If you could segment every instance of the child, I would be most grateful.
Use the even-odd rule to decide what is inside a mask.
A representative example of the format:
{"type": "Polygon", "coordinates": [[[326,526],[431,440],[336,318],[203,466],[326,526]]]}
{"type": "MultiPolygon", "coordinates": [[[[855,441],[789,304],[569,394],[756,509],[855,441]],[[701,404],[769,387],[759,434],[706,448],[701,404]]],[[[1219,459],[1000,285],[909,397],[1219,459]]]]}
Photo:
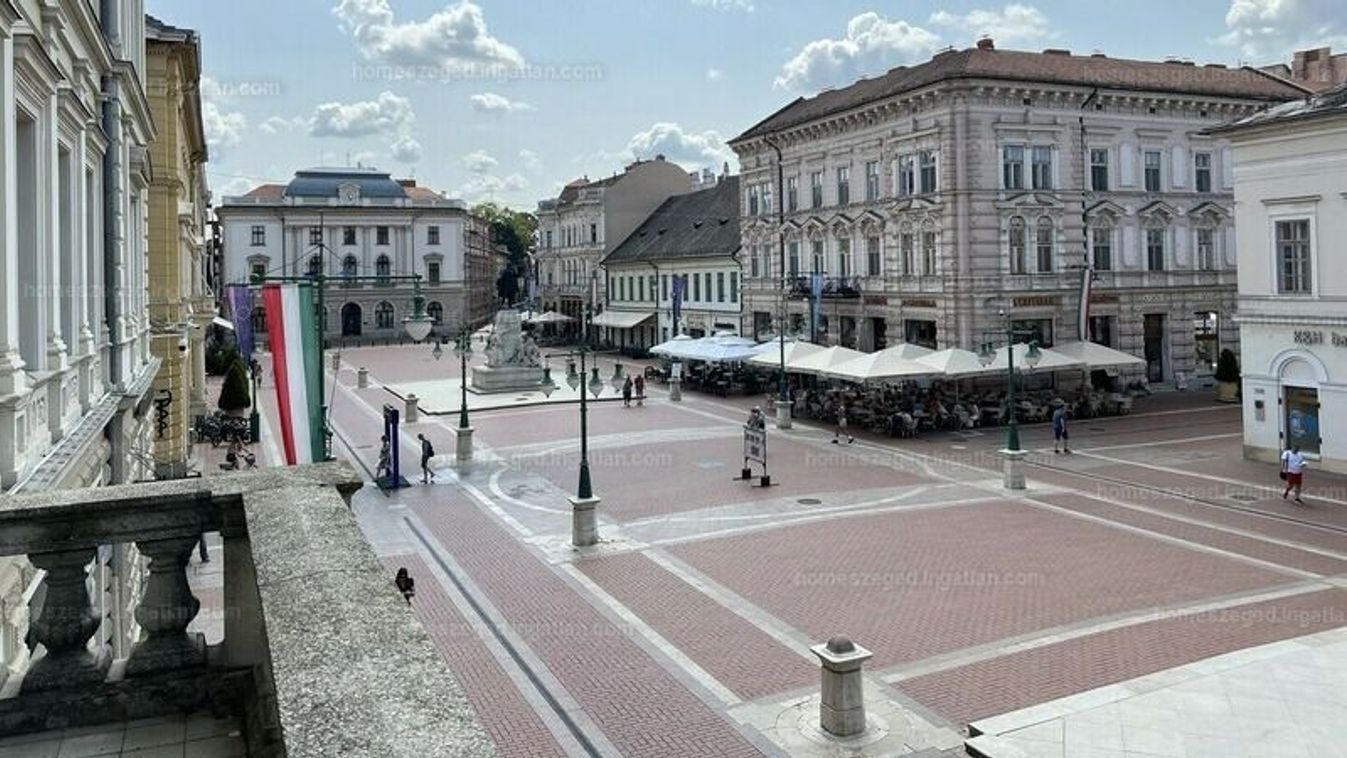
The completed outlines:
{"type": "Polygon", "coordinates": [[[846,408],[845,404],[839,404],[837,414],[837,425],[834,438],[832,440],[832,444],[838,444],[841,436],[845,435],[849,444],[854,443],[854,436],[850,435],[848,429],[848,421],[846,415],[846,408]]]}

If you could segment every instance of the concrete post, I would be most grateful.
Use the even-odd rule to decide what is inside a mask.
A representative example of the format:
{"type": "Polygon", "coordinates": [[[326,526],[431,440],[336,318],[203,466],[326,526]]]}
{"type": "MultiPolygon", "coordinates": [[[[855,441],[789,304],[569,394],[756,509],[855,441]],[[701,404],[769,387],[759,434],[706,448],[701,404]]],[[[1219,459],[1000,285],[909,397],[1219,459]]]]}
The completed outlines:
{"type": "Polygon", "coordinates": [[[339,371],[340,367],[340,352],[334,352],[331,356],[331,369],[334,373],[339,371]]]}
{"type": "Polygon", "coordinates": [[[1006,449],[999,452],[1005,457],[1004,468],[1004,487],[1009,490],[1026,490],[1026,481],[1024,460],[1029,452],[1024,450],[1010,450],[1006,449]]]}
{"type": "Polygon", "coordinates": [[[779,430],[788,430],[792,428],[792,410],[793,402],[789,400],[778,400],[775,401],[776,415],[776,425],[779,430]]]}
{"type": "Polygon", "coordinates": [[[471,427],[459,427],[455,429],[456,435],[456,460],[460,463],[466,463],[471,461],[473,457],[473,435],[474,429],[471,427]]]}
{"type": "Polygon", "coordinates": [[[405,397],[404,423],[417,423],[418,419],[418,403],[419,399],[414,393],[410,393],[405,397]]]}
{"type": "Polygon", "coordinates": [[[672,402],[681,402],[682,397],[681,392],[681,379],[670,379],[670,390],[669,397],[672,402]]]}
{"type": "Polygon", "coordinates": [[[862,664],[872,656],[871,652],[855,644],[846,637],[836,636],[824,644],[812,646],[810,650],[820,659],[822,676],[821,687],[820,726],[826,733],[839,737],[852,737],[862,734],[866,728],[864,701],[862,664]]]}
{"type": "Polygon", "coordinates": [[[367,388],[369,383],[368,380],[368,373],[366,368],[360,367],[357,373],[357,384],[358,388],[367,388]]]}
{"type": "Polygon", "coordinates": [[[569,497],[573,511],[572,544],[577,547],[585,547],[595,545],[598,541],[598,533],[596,508],[602,500],[597,497],[585,498],[569,497]]]}

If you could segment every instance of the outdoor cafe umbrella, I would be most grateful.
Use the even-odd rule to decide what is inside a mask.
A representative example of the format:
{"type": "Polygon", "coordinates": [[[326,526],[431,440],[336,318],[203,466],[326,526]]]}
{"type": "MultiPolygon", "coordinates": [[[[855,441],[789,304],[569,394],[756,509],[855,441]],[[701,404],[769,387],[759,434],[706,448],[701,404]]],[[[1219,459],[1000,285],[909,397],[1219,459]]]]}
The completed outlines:
{"type": "Polygon", "coordinates": [[[548,311],[536,316],[531,319],[532,323],[539,324],[545,324],[567,322],[575,320],[571,317],[554,311],[548,311]]]}
{"type": "Polygon", "coordinates": [[[936,370],[937,374],[946,378],[956,378],[989,374],[995,371],[984,366],[976,353],[958,348],[950,348],[915,358],[917,362],[927,365],[936,370]]]}
{"type": "Polygon", "coordinates": [[[727,332],[721,332],[714,335],[695,340],[687,346],[689,359],[716,363],[745,361],[757,354],[757,345],[750,339],[727,332]]]}
{"type": "Polygon", "coordinates": [[[840,346],[835,346],[821,349],[797,359],[790,359],[787,363],[787,370],[797,372],[815,374],[826,374],[828,370],[844,362],[858,358],[864,357],[864,353],[840,346]]]}
{"type": "Polygon", "coordinates": [[[650,348],[649,353],[677,358],[687,358],[691,345],[697,341],[687,334],[679,334],[671,339],[650,348]]]}
{"type": "Polygon", "coordinates": [[[1142,358],[1092,342],[1073,341],[1054,345],[1051,351],[1083,363],[1086,368],[1091,369],[1142,366],[1146,363],[1142,358]]]}
{"type": "MultiPolygon", "coordinates": [[[[781,362],[781,337],[759,344],[756,349],[758,354],[747,362],[754,365],[772,367],[779,367],[781,362]]],[[[785,338],[784,348],[788,371],[792,360],[796,360],[823,349],[819,346],[803,340],[792,340],[785,338]]]]}
{"type": "MultiPolygon", "coordinates": [[[[1084,366],[1084,362],[1060,353],[1050,349],[1040,349],[1037,362],[1031,369],[1040,372],[1050,372],[1066,369],[1079,369],[1084,366]]],[[[1008,367],[1008,348],[1004,346],[996,351],[992,360],[986,367],[987,371],[1005,373],[1008,367]]],[[[1013,344],[1015,366],[1021,369],[1030,369],[1027,359],[1030,345],[1023,343],[1013,344]]]]}
{"type": "Polygon", "coordinates": [[[908,343],[901,343],[891,347],[840,363],[822,372],[828,376],[859,382],[882,379],[908,379],[935,375],[940,372],[929,366],[918,362],[915,358],[932,353],[929,349],[908,343]]]}

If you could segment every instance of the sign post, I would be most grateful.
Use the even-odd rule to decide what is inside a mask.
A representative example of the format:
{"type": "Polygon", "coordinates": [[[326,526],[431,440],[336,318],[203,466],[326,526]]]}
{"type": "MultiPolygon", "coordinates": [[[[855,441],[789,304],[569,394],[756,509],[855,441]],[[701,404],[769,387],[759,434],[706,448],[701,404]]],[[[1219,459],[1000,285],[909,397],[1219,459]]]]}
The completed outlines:
{"type": "Polygon", "coordinates": [[[752,426],[744,425],[744,466],[741,473],[741,480],[751,480],[752,476],[750,461],[759,463],[762,467],[763,471],[759,485],[764,487],[771,486],[771,480],[767,470],[767,436],[765,428],[759,428],[752,426]]]}
{"type": "Polygon", "coordinates": [[[376,479],[376,484],[384,491],[410,486],[408,482],[400,475],[400,446],[398,432],[400,420],[400,414],[397,408],[387,403],[383,407],[384,435],[389,444],[389,470],[383,479],[376,479]]]}

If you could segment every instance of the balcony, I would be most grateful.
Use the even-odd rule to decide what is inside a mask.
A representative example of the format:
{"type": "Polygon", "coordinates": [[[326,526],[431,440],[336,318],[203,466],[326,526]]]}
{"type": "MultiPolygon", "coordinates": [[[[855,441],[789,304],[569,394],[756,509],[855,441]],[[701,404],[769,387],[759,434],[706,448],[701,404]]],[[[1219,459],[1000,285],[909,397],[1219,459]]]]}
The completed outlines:
{"type": "MultiPolygon", "coordinates": [[[[852,299],[859,298],[862,294],[860,277],[824,277],[822,292],[822,299],[852,299]]],[[[797,276],[789,278],[788,285],[788,297],[792,299],[800,299],[812,297],[813,292],[811,276],[797,276]]]]}
{"type": "Polygon", "coordinates": [[[365,543],[346,500],[362,484],[347,464],[330,463],[296,468],[220,475],[188,480],[74,490],[0,498],[0,556],[24,556],[46,575],[30,606],[29,665],[0,691],[0,736],[32,735],[36,745],[60,730],[87,727],[114,735],[128,721],[210,713],[225,723],[236,723],[249,756],[369,756],[490,755],[494,750],[446,666],[392,584],[392,576],[365,543]],[[99,559],[102,547],[132,545],[150,562],[133,610],[141,631],[122,659],[96,654],[89,644],[101,622],[89,593],[90,577],[120,569],[99,559]],[[219,532],[224,541],[222,605],[223,640],[213,646],[188,628],[202,608],[187,579],[188,560],[202,532],[219,532]]]}

